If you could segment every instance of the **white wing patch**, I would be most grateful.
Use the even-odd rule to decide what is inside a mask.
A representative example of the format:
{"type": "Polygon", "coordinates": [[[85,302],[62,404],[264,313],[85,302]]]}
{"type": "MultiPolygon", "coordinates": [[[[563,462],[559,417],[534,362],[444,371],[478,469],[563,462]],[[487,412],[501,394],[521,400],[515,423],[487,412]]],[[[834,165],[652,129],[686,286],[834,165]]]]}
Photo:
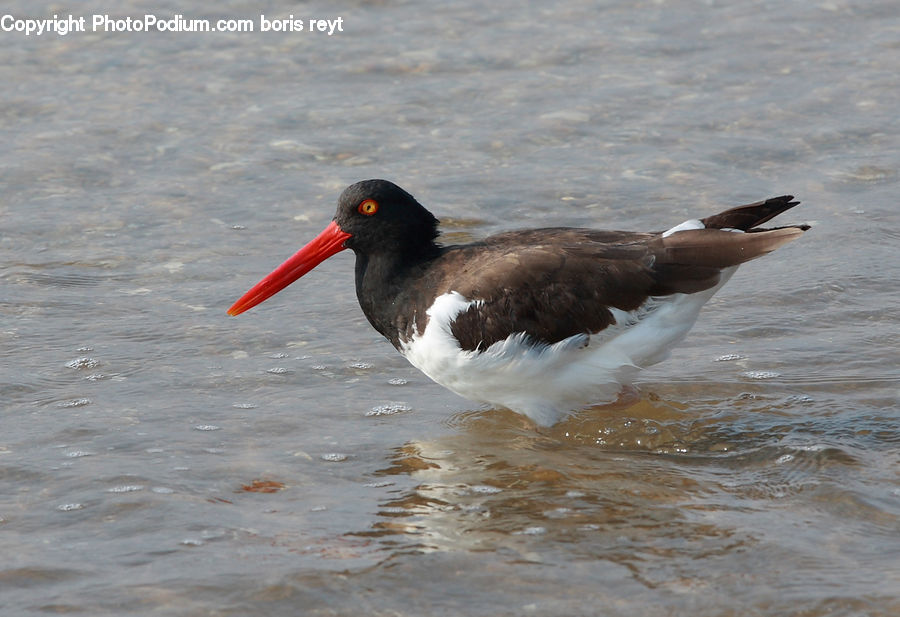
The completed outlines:
{"type": "Polygon", "coordinates": [[[676,232],[690,230],[705,229],[704,223],[698,219],[690,219],[666,231],[662,235],[663,238],[667,237],[676,232]]]}

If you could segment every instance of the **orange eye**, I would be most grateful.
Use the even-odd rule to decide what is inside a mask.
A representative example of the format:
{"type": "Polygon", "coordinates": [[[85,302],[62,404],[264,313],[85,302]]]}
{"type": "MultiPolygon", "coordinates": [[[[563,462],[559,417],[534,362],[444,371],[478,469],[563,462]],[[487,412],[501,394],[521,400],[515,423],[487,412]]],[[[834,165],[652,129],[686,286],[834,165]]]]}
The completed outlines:
{"type": "Polygon", "coordinates": [[[373,199],[366,199],[361,202],[358,207],[358,211],[359,213],[367,216],[371,216],[377,213],[379,206],[377,202],[373,199]]]}

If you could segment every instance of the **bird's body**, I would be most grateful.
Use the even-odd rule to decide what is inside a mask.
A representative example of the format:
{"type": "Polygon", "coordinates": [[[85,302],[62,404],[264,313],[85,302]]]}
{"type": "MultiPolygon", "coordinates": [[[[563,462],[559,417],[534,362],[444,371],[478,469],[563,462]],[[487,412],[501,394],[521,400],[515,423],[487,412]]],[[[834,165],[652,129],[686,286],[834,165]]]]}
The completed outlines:
{"type": "Polygon", "coordinates": [[[807,225],[761,229],[757,227],[797,204],[790,195],[728,210],[712,217],[687,221],[664,232],[648,233],[565,228],[551,228],[506,232],[469,245],[438,246],[437,220],[405,191],[385,180],[368,180],[353,185],[343,192],[334,221],[322,234],[241,298],[228,312],[236,314],[268,298],[344,247],[356,252],[356,291],[365,316],[411,363],[435,381],[466,398],[512,409],[548,426],[587,404],[612,401],[638,370],[663,360],[692,327],[701,308],[743,262],[767,253],[801,235],[807,225]]]}

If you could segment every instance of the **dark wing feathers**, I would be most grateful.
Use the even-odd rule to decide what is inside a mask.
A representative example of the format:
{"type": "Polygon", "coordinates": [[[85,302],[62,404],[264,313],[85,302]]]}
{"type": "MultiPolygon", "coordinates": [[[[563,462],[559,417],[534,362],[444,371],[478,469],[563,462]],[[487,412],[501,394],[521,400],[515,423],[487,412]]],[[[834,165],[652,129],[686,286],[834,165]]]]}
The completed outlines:
{"type": "MultiPolygon", "coordinates": [[[[464,350],[482,350],[514,333],[525,332],[534,343],[552,344],[577,334],[598,332],[615,323],[610,306],[627,312],[639,308],[649,297],[702,291],[717,285],[721,270],[757,258],[798,237],[808,226],[792,226],[767,230],[753,229],[797,204],[788,195],[736,208],[702,219],[707,229],[678,231],[665,237],[661,234],[562,228],[541,229],[502,233],[473,245],[446,248],[438,260],[444,262],[439,270],[446,273],[437,293],[458,292],[468,299],[480,301],[458,316],[450,328],[464,350]],[[739,229],[755,233],[737,233],[723,229],[739,229]]],[[[416,307],[415,323],[405,323],[407,335],[424,329],[426,306],[416,307]]]]}
{"type": "Polygon", "coordinates": [[[519,247],[514,253],[488,251],[492,255],[499,253],[503,256],[498,259],[487,259],[483,266],[461,273],[450,287],[468,299],[481,301],[458,316],[451,326],[451,330],[463,349],[483,349],[515,332],[526,332],[535,342],[554,343],[576,334],[598,332],[616,322],[608,307],[632,310],[637,308],[646,300],[646,291],[652,284],[652,261],[644,250],[638,257],[632,247],[626,247],[629,258],[605,257],[597,254],[597,245],[519,247]]]}

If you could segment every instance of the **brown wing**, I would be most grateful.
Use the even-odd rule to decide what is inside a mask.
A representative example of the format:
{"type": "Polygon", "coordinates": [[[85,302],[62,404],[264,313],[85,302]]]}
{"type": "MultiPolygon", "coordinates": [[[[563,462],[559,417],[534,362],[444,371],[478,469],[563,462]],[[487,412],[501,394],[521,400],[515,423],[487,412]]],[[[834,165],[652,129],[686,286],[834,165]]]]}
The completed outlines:
{"type": "Polygon", "coordinates": [[[609,307],[632,311],[642,305],[653,286],[652,256],[643,244],[607,245],[589,243],[574,245],[542,245],[490,251],[457,275],[449,287],[471,300],[480,301],[457,317],[450,328],[463,349],[485,348],[517,332],[526,332],[534,342],[553,343],[577,334],[599,332],[615,322],[609,307]]]}
{"type": "Polygon", "coordinates": [[[610,308],[631,311],[638,308],[651,297],[703,291],[717,285],[722,269],[739,264],[769,252],[800,235],[801,229],[788,228],[745,235],[711,228],[679,232],[665,238],[658,234],[618,234],[615,239],[606,231],[602,242],[597,235],[585,231],[582,243],[546,243],[541,245],[492,250],[473,261],[468,261],[446,288],[478,302],[457,317],[450,329],[464,350],[483,349],[518,332],[525,332],[536,343],[551,344],[577,334],[599,332],[616,322],[610,308]]]}
{"type": "MultiPolygon", "coordinates": [[[[663,238],[663,234],[562,228],[540,229],[504,233],[469,246],[448,247],[438,261],[443,262],[437,270],[448,273],[438,287],[438,293],[458,292],[468,299],[478,301],[451,323],[451,331],[465,351],[483,349],[516,333],[526,333],[534,343],[552,344],[577,334],[594,334],[616,323],[610,308],[631,311],[639,308],[650,297],[703,291],[717,285],[721,270],[758,257],[798,237],[807,226],[784,227],[771,230],[750,229],[796,204],[787,196],[733,209],[703,220],[708,229],[680,231],[663,238]],[[721,228],[748,229],[755,233],[735,233],[721,228]]],[[[415,307],[415,320],[398,325],[401,333],[424,330],[427,306],[415,307]]]]}

